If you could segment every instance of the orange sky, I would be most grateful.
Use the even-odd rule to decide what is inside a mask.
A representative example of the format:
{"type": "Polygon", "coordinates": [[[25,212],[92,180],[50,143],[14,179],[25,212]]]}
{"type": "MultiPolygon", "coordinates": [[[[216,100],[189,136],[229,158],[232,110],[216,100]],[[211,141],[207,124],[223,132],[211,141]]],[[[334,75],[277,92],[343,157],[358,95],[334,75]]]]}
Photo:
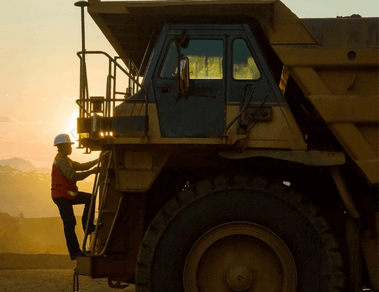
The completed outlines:
{"type": "MultiPolygon", "coordinates": [[[[29,160],[38,167],[49,167],[56,152],[53,142],[55,136],[60,133],[68,133],[75,129],[75,120],[78,113],[78,107],[74,101],[78,98],[79,86],[79,59],[75,53],[81,49],[80,20],[80,9],[74,6],[74,1],[57,1],[43,0],[29,1],[21,0],[19,1],[3,1],[0,5],[0,30],[1,34],[0,61],[1,74],[0,83],[1,92],[0,103],[0,159],[19,157],[29,160]]],[[[90,17],[86,17],[88,42],[87,48],[104,50],[110,52],[110,48],[90,17]]],[[[74,149],[72,158],[78,161],[92,160],[94,155],[82,155],[83,150],[74,149]]]]}
{"type": "MultiPolygon", "coordinates": [[[[75,53],[81,49],[80,22],[80,9],[74,6],[75,1],[65,0],[56,1],[48,0],[19,0],[17,1],[1,1],[0,6],[0,118],[0,159],[6,159],[14,157],[20,157],[28,160],[38,167],[50,167],[57,148],[52,146],[55,135],[62,133],[68,133],[75,128],[75,119],[79,109],[74,101],[78,98],[79,86],[79,59],[75,53]]],[[[379,17],[379,0],[346,1],[342,0],[283,0],[299,17],[333,17],[340,15],[362,14],[362,16],[379,17]]],[[[114,51],[110,47],[90,17],[86,14],[86,46],[88,50],[102,50],[114,55],[114,51]]],[[[82,162],[92,159],[99,154],[83,155],[83,150],[74,150],[72,156],[74,160],[82,162]]],[[[103,86],[99,86],[94,92],[89,79],[90,95],[104,95],[103,86]]]]}

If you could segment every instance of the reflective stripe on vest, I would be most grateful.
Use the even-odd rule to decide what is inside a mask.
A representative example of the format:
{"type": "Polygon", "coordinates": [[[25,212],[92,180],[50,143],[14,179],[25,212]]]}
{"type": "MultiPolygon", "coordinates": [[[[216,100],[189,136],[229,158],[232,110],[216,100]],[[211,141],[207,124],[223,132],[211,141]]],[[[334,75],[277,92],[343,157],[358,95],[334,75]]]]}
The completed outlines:
{"type": "Polygon", "coordinates": [[[77,192],[73,192],[69,190],[68,189],[67,194],[69,194],[69,195],[74,197],[79,193],[77,192]]]}

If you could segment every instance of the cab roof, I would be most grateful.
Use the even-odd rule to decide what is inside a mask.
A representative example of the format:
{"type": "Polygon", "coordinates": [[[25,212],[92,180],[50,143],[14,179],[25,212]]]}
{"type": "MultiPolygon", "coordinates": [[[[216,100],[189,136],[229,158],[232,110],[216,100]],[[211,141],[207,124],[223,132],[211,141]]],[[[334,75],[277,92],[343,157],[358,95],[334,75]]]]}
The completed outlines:
{"type": "Polygon", "coordinates": [[[164,23],[192,23],[201,21],[202,23],[218,21],[217,23],[230,21],[230,18],[235,18],[237,23],[245,16],[251,15],[253,11],[258,12],[268,18],[273,14],[273,6],[278,0],[197,0],[178,1],[174,0],[162,1],[158,0],[152,1],[109,1],[89,0],[88,12],[120,57],[132,59],[137,68],[140,68],[142,60],[150,39],[152,39],[152,44],[149,49],[148,54],[158,35],[164,23]]]}

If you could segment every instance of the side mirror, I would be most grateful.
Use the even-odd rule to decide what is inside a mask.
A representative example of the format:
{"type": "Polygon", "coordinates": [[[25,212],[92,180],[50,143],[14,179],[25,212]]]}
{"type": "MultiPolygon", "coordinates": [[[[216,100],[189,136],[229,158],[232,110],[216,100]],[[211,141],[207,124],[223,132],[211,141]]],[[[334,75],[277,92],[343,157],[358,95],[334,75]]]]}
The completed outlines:
{"type": "Polygon", "coordinates": [[[179,91],[180,93],[184,93],[188,91],[189,89],[189,59],[186,57],[181,57],[179,61],[179,91]]]}

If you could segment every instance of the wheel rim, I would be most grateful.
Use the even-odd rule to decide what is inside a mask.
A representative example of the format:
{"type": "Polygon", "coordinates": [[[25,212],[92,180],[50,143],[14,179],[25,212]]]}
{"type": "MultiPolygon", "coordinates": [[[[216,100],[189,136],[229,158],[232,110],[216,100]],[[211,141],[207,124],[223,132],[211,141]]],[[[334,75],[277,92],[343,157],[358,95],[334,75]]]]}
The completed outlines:
{"type": "Polygon", "coordinates": [[[193,246],[187,257],[184,268],[183,276],[184,292],[212,291],[225,292],[240,291],[253,292],[259,291],[286,292],[295,292],[297,280],[296,266],[291,253],[283,241],[272,231],[260,225],[248,222],[230,222],[215,227],[201,236],[193,246]]]}

